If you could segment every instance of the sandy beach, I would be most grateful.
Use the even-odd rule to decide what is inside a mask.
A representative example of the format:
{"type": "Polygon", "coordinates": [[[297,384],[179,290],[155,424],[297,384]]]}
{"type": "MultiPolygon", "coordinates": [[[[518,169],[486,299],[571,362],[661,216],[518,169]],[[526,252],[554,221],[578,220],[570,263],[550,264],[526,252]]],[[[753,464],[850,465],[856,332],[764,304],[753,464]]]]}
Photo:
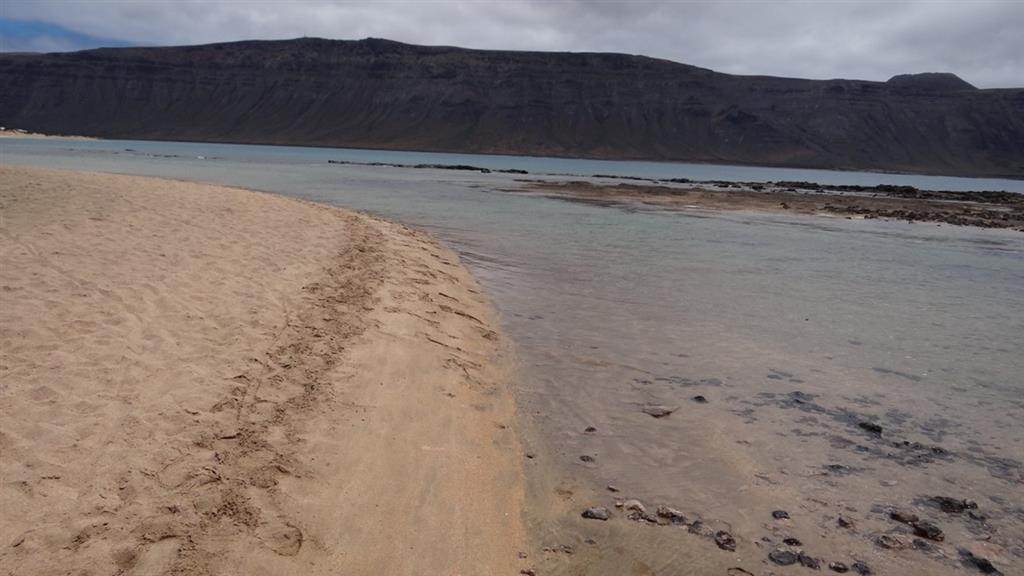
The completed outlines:
{"type": "Polygon", "coordinates": [[[0,166],[0,538],[0,565],[10,574],[515,574],[527,564],[518,554],[527,547],[522,513],[524,485],[505,355],[495,327],[495,314],[455,255],[420,232],[355,212],[239,189],[127,176],[0,166]]]}

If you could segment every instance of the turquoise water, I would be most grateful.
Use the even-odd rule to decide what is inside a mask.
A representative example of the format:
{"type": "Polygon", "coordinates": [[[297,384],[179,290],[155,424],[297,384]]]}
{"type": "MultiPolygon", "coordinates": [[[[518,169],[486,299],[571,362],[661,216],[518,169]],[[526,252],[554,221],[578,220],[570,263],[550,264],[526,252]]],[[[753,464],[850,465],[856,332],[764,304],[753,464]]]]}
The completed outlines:
{"type": "MultiPolygon", "coordinates": [[[[691,169],[681,165],[219,145],[93,141],[3,141],[3,162],[160,176],[244,186],[368,211],[427,229],[457,250],[494,300],[519,358],[518,394],[520,408],[558,472],[597,487],[612,483],[648,502],[672,504],[691,514],[726,522],[741,540],[754,541],[763,536],[763,515],[776,508],[799,510],[811,501],[846,507],[862,529],[856,536],[838,532],[819,514],[793,518],[793,531],[843,554],[877,554],[867,535],[888,526],[871,508],[883,502],[908,506],[924,494],[948,494],[978,501],[994,531],[980,536],[967,526],[943,524],[950,547],[984,537],[1004,548],[1011,569],[1024,564],[1024,432],[1024,233],[923,224],[737,213],[693,213],[593,206],[519,192],[514,175],[326,164],[327,159],[413,163],[462,163],[482,166],[590,172],[691,169]],[[649,403],[680,407],[671,417],[655,421],[640,410],[649,403]],[[884,439],[876,439],[856,426],[862,420],[883,425],[884,439]]],[[[880,557],[872,563],[900,574],[943,574],[952,567],[939,561],[880,557]]],[[[781,177],[779,170],[700,166],[701,170],[747,170],[777,178],[827,181],[807,170],[781,177]]],[[[827,173],[833,178],[865,177],[900,183],[890,176],[827,173]]],[[[1019,190],[1019,182],[998,181],[995,188],[1019,190]]]]}

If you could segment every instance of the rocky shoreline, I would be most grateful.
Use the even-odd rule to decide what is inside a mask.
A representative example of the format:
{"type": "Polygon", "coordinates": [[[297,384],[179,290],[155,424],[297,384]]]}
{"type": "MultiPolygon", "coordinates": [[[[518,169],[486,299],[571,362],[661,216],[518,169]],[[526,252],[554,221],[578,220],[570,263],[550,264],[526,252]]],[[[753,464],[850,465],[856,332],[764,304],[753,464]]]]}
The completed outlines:
{"type": "MultiPolygon", "coordinates": [[[[709,182],[690,182],[683,179],[653,181],[647,184],[611,183],[576,180],[565,182],[534,180],[523,181],[529,191],[540,191],[559,198],[594,202],[611,205],[640,204],[672,209],[749,210],[806,214],[825,214],[854,219],[885,219],[1024,231],[1024,195],[1005,191],[934,191],[905,186],[881,185],[876,186],[826,185],[809,182],[776,182],[760,183],[717,181],[709,182]]],[[[598,175],[602,179],[612,178],[598,175]]]]}

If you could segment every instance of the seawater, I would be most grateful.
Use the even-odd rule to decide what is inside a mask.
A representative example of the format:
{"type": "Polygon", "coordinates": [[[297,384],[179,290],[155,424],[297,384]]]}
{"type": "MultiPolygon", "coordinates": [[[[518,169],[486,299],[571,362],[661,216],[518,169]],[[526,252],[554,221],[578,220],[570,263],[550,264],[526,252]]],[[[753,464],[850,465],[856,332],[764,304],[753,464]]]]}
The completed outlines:
{"type": "MultiPolygon", "coordinates": [[[[603,208],[522,192],[515,175],[327,164],[328,159],[368,162],[471,164],[484,167],[588,173],[746,180],[798,179],[832,183],[899,183],[957,189],[960,179],[700,166],[701,175],[682,165],[154,142],[1,141],[3,162],[170,177],[243,186],[363,210],[427,229],[459,252],[501,310],[504,331],[515,343],[520,367],[517,385],[520,407],[556,474],[582,482],[596,505],[608,483],[652,504],[664,503],[731,530],[743,543],[783,537],[769,512],[784,507],[794,517],[784,531],[816,545],[820,556],[869,559],[885,573],[915,574],[959,573],[959,549],[980,541],[995,547],[1008,574],[1024,565],[1024,233],[881,221],[721,212],[669,212],[637,207],[603,208]],[[947,495],[977,501],[984,521],[932,514],[948,534],[939,552],[882,552],[874,542],[879,534],[901,531],[887,518],[886,507],[926,507],[931,495],[947,495]],[[671,416],[658,420],[642,412],[651,403],[677,408],[671,416]],[[835,528],[839,514],[855,520],[857,532],[835,528]],[[882,425],[881,438],[860,427],[861,421],[882,425]]],[[[1020,181],[968,182],[964,187],[1022,190],[1020,181]]]]}

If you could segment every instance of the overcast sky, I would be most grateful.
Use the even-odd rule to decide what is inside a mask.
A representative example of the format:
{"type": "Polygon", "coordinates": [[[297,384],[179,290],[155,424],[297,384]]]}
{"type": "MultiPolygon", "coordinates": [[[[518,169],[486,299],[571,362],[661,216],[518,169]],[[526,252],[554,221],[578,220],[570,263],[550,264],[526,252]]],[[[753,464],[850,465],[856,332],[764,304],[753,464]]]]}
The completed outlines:
{"type": "Polygon", "coordinates": [[[694,1],[502,0],[345,2],[336,0],[280,1],[207,0],[0,0],[0,50],[60,51],[108,45],[176,45],[250,39],[273,39],[309,36],[344,39],[378,37],[413,43],[453,45],[476,48],[621,52],[654,56],[737,74],[763,74],[817,78],[851,78],[881,80],[906,72],[949,71],[980,87],[1024,87],[1024,0],[979,1],[694,1]]]}

